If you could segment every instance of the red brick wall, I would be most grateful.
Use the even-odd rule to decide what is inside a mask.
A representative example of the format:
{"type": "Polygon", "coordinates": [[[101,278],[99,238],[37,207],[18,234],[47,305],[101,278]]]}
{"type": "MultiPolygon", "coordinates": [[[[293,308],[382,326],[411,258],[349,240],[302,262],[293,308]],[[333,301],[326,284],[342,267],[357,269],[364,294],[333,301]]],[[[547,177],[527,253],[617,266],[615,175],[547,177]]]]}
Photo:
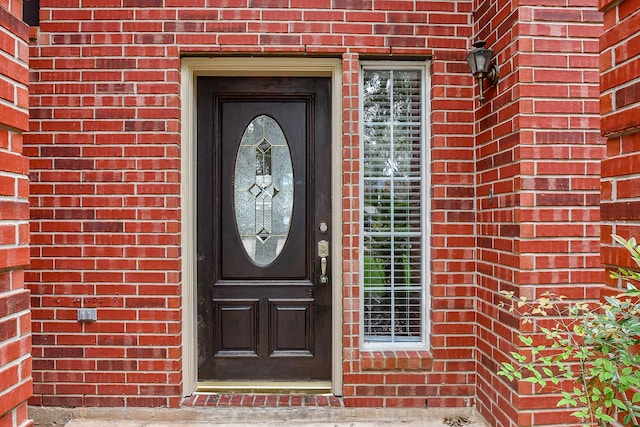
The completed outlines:
{"type": "Polygon", "coordinates": [[[607,139],[607,156],[602,165],[602,253],[603,263],[608,267],[620,266],[635,267],[626,251],[619,246],[612,246],[611,234],[617,234],[627,238],[634,237],[640,240],[640,166],[640,2],[631,0],[615,1],[600,0],[599,5],[604,14],[605,31],[600,40],[601,55],[600,59],[601,79],[601,92],[602,133],[607,139]]]}
{"type": "Polygon", "coordinates": [[[24,146],[32,160],[32,268],[27,274],[33,305],[35,405],[80,405],[177,406],[181,393],[180,206],[180,56],[195,53],[260,55],[319,54],[343,58],[344,227],[344,392],[346,405],[431,406],[472,404],[475,394],[474,192],[472,82],[465,60],[471,37],[471,1],[273,0],[228,0],[219,8],[204,0],[66,0],[41,0],[41,26],[37,44],[32,45],[31,132],[24,146]],[[359,331],[358,202],[358,65],[363,56],[413,57],[433,54],[431,154],[433,193],[432,214],[432,352],[409,370],[409,355],[360,353],[359,331]],[[81,324],[75,320],[78,307],[98,307],[97,323],[81,324]]]}
{"type": "Polygon", "coordinates": [[[0,426],[27,426],[32,424],[27,415],[27,399],[32,395],[31,362],[31,331],[29,307],[29,292],[24,287],[24,268],[29,262],[28,244],[29,240],[28,173],[29,167],[27,158],[22,155],[23,138],[22,132],[28,130],[28,27],[21,21],[22,11],[21,1],[0,1],[0,294],[0,426]]]}
{"type": "Polygon", "coordinates": [[[241,0],[226,1],[224,7],[205,7],[205,0],[88,0],[43,1],[39,42],[32,46],[31,131],[24,146],[32,160],[32,267],[27,278],[33,294],[35,405],[177,406],[181,393],[180,208],[180,54],[330,55],[343,58],[343,140],[344,300],[343,357],[345,405],[353,406],[466,406],[478,396],[480,411],[494,423],[538,426],[559,421],[552,399],[517,395],[514,386],[495,376],[498,361],[506,359],[520,325],[497,307],[499,289],[513,289],[532,297],[549,288],[572,297],[586,297],[602,278],[598,269],[599,215],[599,159],[605,154],[598,131],[597,40],[602,24],[594,0],[577,0],[570,7],[539,4],[511,9],[513,2],[501,1],[241,0]],[[432,190],[431,241],[431,353],[362,353],[359,338],[359,191],[358,74],[360,61],[369,57],[406,57],[432,55],[430,166],[432,190]],[[471,40],[486,38],[497,53],[503,76],[498,88],[488,90],[486,103],[474,106],[475,89],[465,59],[471,40]],[[75,321],[78,307],[98,307],[98,323],[82,324],[75,321]]]}
{"type": "Polygon", "coordinates": [[[531,6],[516,6],[509,0],[476,1],[475,34],[496,51],[502,77],[497,87],[488,91],[486,103],[477,104],[476,121],[478,269],[478,397],[481,412],[493,425],[559,425],[573,420],[555,408],[557,397],[537,394],[532,397],[530,387],[507,382],[495,374],[501,361],[508,360],[523,326],[506,311],[498,308],[500,290],[509,290],[533,299],[546,290],[578,299],[597,297],[597,285],[603,281],[599,261],[599,182],[600,160],[604,154],[604,146],[599,134],[598,95],[598,38],[602,30],[602,18],[595,0],[581,0],[569,2],[539,1],[531,6]]]}

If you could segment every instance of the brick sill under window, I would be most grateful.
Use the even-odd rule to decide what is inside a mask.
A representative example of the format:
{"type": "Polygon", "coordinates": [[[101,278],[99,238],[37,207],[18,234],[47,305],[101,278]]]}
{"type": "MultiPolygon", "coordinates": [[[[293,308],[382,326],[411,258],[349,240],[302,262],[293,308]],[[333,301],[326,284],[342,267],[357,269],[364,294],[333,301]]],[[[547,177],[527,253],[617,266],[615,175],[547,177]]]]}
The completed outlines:
{"type": "Polygon", "coordinates": [[[433,355],[428,351],[413,351],[409,350],[405,351],[361,351],[360,355],[361,361],[361,369],[364,371],[431,371],[433,364],[433,355]]]}

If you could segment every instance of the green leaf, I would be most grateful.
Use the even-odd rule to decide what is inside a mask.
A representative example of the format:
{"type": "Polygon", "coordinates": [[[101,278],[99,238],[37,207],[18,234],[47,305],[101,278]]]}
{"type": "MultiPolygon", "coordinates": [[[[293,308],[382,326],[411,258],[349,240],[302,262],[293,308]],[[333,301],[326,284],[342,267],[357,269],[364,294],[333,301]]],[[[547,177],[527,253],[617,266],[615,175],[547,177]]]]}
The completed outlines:
{"type": "Polygon", "coordinates": [[[556,407],[567,406],[565,405],[573,406],[573,407],[577,406],[577,402],[573,399],[562,399],[560,400],[559,400],[556,406],[556,407]]]}
{"type": "Polygon", "coordinates": [[[516,371],[512,364],[506,362],[502,362],[502,366],[504,367],[505,371],[510,372],[516,371]]]}
{"type": "Polygon", "coordinates": [[[532,337],[519,335],[518,337],[522,343],[523,343],[528,346],[531,346],[533,342],[533,338],[532,337]]]}
{"type": "Polygon", "coordinates": [[[596,413],[596,418],[603,421],[610,422],[615,422],[615,419],[605,413],[599,413],[601,414],[596,413]]]}
{"type": "Polygon", "coordinates": [[[542,378],[542,374],[535,368],[531,365],[529,367],[529,365],[525,368],[528,370],[532,373],[537,380],[541,380],[542,378]]]}
{"type": "Polygon", "coordinates": [[[526,361],[526,356],[520,354],[516,352],[511,352],[512,357],[520,363],[522,363],[526,361]]]}
{"type": "Polygon", "coordinates": [[[620,400],[618,399],[613,399],[612,401],[615,406],[619,409],[623,411],[626,411],[627,409],[626,405],[620,400]]]}
{"type": "Polygon", "coordinates": [[[572,416],[583,420],[588,417],[587,413],[585,408],[584,410],[572,412],[571,415],[572,416]]]}

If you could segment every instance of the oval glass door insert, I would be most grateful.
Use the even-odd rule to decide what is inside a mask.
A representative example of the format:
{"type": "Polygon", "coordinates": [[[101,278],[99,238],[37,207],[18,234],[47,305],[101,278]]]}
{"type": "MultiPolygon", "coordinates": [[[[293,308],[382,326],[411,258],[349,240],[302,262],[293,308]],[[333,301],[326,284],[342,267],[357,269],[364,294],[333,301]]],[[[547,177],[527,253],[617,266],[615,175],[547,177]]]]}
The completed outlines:
{"type": "Polygon", "coordinates": [[[255,265],[266,266],[274,262],[281,252],[286,242],[289,232],[293,209],[293,172],[291,156],[287,140],[279,124],[272,118],[266,115],[260,115],[252,120],[244,131],[237,153],[233,178],[235,221],[245,251],[255,265]]]}

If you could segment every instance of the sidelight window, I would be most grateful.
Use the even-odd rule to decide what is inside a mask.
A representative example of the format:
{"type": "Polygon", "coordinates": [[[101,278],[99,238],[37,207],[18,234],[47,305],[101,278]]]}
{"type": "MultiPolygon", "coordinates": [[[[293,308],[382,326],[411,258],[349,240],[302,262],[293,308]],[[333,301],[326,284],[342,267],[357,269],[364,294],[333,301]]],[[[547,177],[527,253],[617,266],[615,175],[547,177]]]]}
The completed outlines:
{"type": "Polygon", "coordinates": [[[400,67],[374,63],[363,65],[361,85],[362,174],[361,191],[361,210],[363,233],[361,253],[363,312],[363,334],[366,345],[401,347],[426,345],[427,314],[426,309],[427,249],[426,243],[428,202],[426,197],[427,179],[425,110],[426,72],[424,64],[405,64],[400,67]]]}

